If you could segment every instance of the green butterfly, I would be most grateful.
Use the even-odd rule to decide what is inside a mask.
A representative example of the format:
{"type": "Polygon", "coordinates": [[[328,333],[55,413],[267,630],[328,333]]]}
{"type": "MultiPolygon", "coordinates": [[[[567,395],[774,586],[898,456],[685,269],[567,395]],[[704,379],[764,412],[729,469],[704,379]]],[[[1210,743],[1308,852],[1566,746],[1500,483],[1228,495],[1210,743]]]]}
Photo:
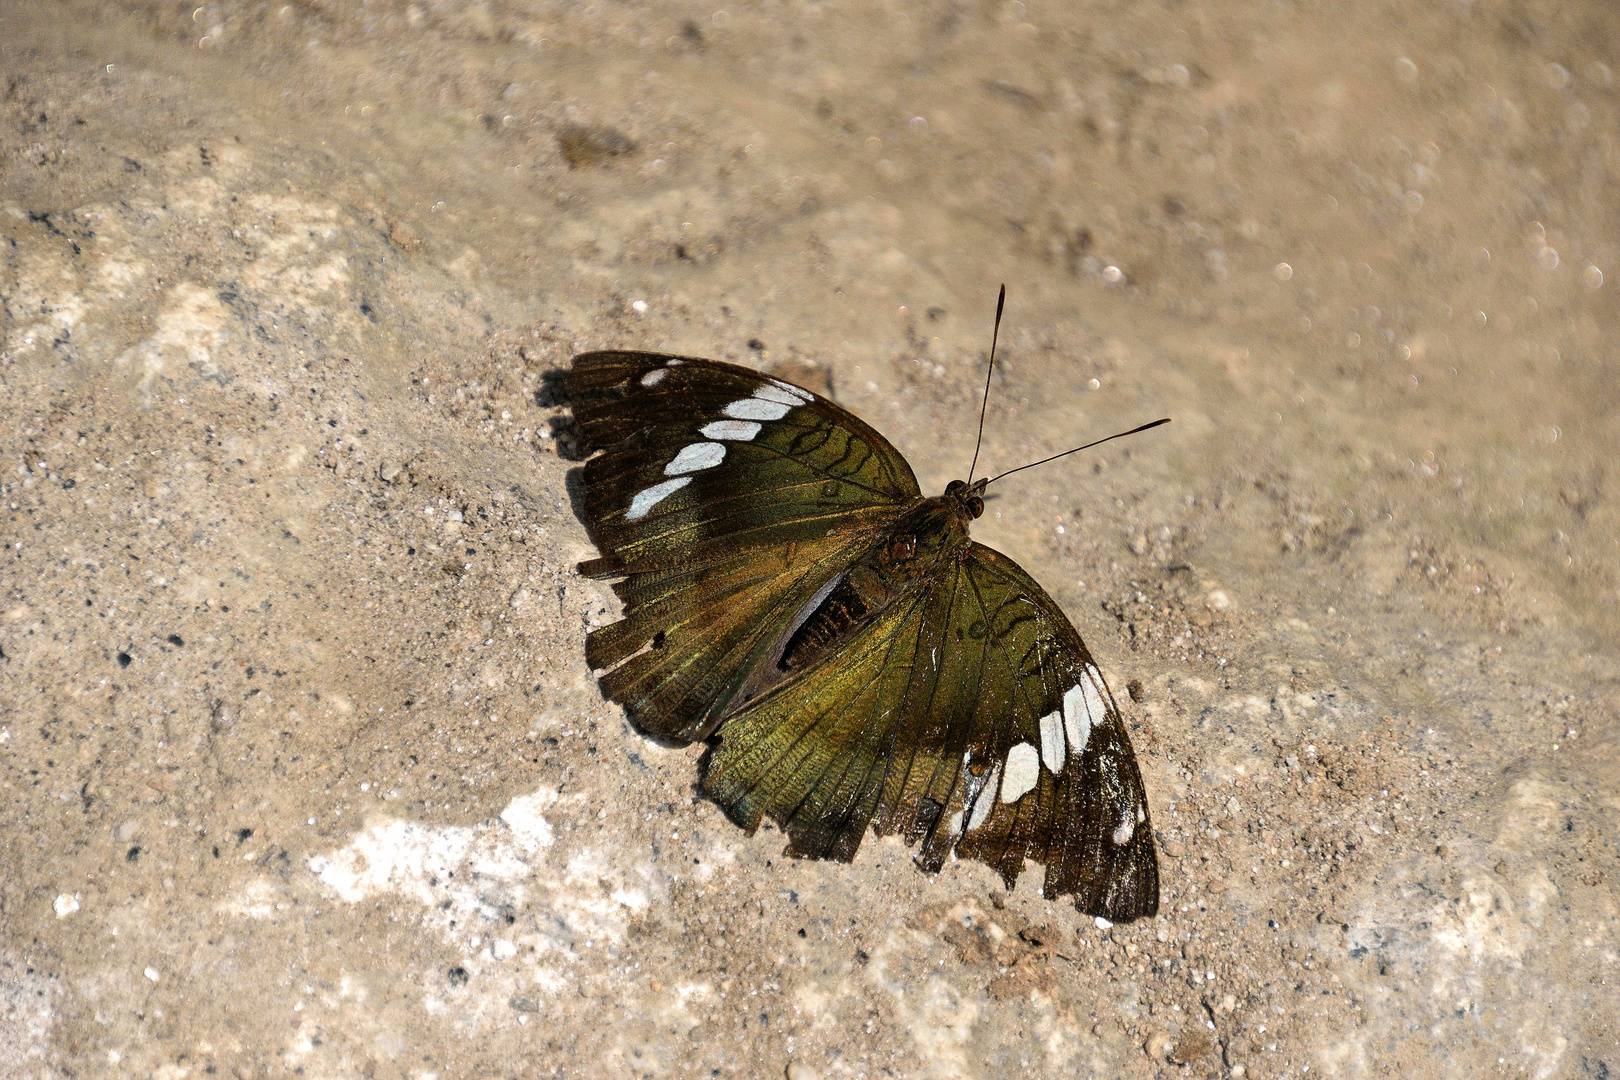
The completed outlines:
{"type": "Polygon", "coordinates": [[[734,365],[703,359],[611,350],[576,356],[565,383],[585,450],[602,450],[584,465],[584,519],[601,557],[579,565],[584,576],[615,579],[624,618],[588,634],[586,656],[608,698],[622,705],[642,732],[678,744],[707,739],[701,790],[750,834],[767,814],[786,831],[793,855],[852,861],[868,827],[918,845],[917,865],[934,873],[952,853],[987,861],[1011,887],[1028,858],[1045,863],[1044,897],[1073,896],[1079,909],[1120,923],[1157,912],[1159,883],[1147,799],[1129,740],[1109,690],[1081,638],[1046,591],[1008,558],[968,539],[969,523],[982,514],[985,481],[953,481],[941,497],[923,498],[908,462],[882,435],[840,406],[795,385],[734,365]]]}

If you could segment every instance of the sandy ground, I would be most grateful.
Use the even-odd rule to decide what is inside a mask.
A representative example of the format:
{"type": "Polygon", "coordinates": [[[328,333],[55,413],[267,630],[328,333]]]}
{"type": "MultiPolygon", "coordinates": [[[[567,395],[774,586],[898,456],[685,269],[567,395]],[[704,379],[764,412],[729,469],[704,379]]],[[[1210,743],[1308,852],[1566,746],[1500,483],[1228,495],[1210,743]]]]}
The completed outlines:
{"type": "Polygon", "coordinates": [[[0,1076],[466,1077],[1613,1076],[1620,1074],[1620,778],[1616,336],[1620,336],[1620,10],[1605,1],[974,3],[545,4],[542,0],[0,4],[0,540],[0,1076]],[[584,631],[615,617],[611,592],[571,571],[590,551],[568,495],[576,462],[555,375],[579,349],[662,348],[799,371],[889,435],[934,492],[968,463],[996,284],[1010,286],[984,459],[999,469],[1160,414],[1173,426],[1006,482],[975,534],[1021,561],[1066,608],[1126,703],[1161,845],[1162,914],[1109,930],[967,861],[926,878],[897,843],[869,841],[851,867],[785,860],[780,833],[744,836],[692,792],[697,753],[653,746],[602,700],[581,657],[584,631]]]}

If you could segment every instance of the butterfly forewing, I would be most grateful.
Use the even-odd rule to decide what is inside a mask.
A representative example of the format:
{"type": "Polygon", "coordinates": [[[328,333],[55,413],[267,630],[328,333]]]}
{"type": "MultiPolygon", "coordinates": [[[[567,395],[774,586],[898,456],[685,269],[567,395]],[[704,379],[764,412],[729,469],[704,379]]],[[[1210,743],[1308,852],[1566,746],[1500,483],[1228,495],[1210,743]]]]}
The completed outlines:
{"type": "Polygon", "coordinates": [[[731,555],[738,547],[761,547],[823,537],[830,530],[890,519],[894,509],[921,495],[907,462],[881,436],[844,409],[805,390],[741,367],[706,360],[641,353],[601,352],[578,357],[566,383],[586,449],[607,448],[587,463],[585,481],[586,518],[600,549],[626,569],[694,565],[731,555]]]}
{"type": "Polygon", "coordinates": [[[872,533],[920,495],[909,465],[881,436],[840,407],[799,388],[734,365],[658,354],[603,351],[578,357],[566,383],[585,450],[605,449],[585,464],[584,517],[602,557],[581,568],[595,577],[623,576],[613,587],[624,603],[624,620],[589,635],[586,656],[603,674],[603,690],[651,734],[686,741],[707,734],[801,608],[872,543],[872,533]]]}

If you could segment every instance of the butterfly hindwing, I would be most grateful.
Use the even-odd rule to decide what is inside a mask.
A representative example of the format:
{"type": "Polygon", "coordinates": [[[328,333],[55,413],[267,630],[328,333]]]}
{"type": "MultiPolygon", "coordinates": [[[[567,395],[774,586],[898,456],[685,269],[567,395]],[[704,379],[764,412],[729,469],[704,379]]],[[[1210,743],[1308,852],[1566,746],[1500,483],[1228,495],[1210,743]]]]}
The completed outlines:
{"type": "Polygon", "coordinates": [[[624,604],[624,620],[591,633],[586,652],[592,668],[605,669],[602,686],[647,732],[682,742],[707,735],[794,617],[823,585],[870,545],[872,534],[920,494],[904,458],[877,433],[841,407],[809,392],[742,367],[701,359],[632,352],[598,352],[578,356],[565,381],[585,450],[604,449],[584,466],[584,518],[602,557],[580,568],[594,577],[623,577],[613,586],[624,604]]]}
{"type": "Polygon", "coordinates": [[[783,826],[797,854],[852,859],[867,827],[923,843],[918,862],[933,871],[953,852],[992,864],[1011,885],[1028,857],[1046,863],[1044,896],[1072,895],[1083,910],[1123,921],[1157,911],[1157,872],[1145,791],[1117,709],[1087,649],[1055,603],[1013,561],[974,543],[924,588],[891,606],[844,645],[839,662],[814,668],[724,721],[706,768],[704,790],[742,826],[753,829],[766,814],[783,826]]]}
{"type": "MultiPolygon", "coordinates": [[[[893,704],[937,679],[937,655],[924,647],[928,609],[924,595],[892,606],[843,648],[836,661],[817,665],[726,720],[704,770],[704,791],[738,824],[752,831],[767,814],[785,829],[795,855],[851,860],[881,803],[887,772],[895,759],[895,740],[904,733],[905,721],[893,704]]],[[[939,765],[944,744],[936,741],[925,748],[929,761],[939,765]]]]}
{"type": "MultiPolygon", "coordinates": [[[[1003,717],[992,724],[992,772],[999,766],[1000,790],[978,830],[964,829],[957,853],[990,862],[1011,883],[1026,856],[1045,864],[1044,896],[1073,895],[1081,909],[1121,921],[1156,912],[1158,893],[1156,858],[1145,790],[1123,722],[1106,683],[1080,637],[1055,602],[1014,561],[982,545],[972,543],[964,572],[986,627],[986,684],[997,700],[987,711],[1003,717]]],[[[981,811],[975,804],[968,823],[981,811]]]]}

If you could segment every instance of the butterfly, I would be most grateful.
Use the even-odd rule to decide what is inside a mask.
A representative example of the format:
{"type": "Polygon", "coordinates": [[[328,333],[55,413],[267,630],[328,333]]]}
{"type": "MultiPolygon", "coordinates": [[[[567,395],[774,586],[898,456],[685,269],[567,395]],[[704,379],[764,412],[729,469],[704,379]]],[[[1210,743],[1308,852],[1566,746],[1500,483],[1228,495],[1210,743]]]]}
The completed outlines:
{"type": "Polygon", "coordinates": [[[1158,877],[1147,798],[1129,739],[1109,689],[1085,645],[1058,605],[1013,560],[968,538],[988,481],[953,481],[939,497],[924,498],[908,462],[885,438],[846,409],[792,383],[725,362],[644,352],[604,351],[577,355],[564,381],[583,449],[583,519],[601,556],[578,566],[582,576],[612,580],[624,617],[589,633],[584,651],[606,697],[622,705],[641,732],[669,744],[708,743],[700,768],[702,792],[750,835],[767,816],[783,828],[794,856],[852,861],[867,831],[901,836],[928,873],[954,855],[980,859],[999,871],[1010,890],[1028,858],[1045,864],[1044,897],[1072,896],[1081,911],[1121,923],[1158,911],[1158,877]]]}

